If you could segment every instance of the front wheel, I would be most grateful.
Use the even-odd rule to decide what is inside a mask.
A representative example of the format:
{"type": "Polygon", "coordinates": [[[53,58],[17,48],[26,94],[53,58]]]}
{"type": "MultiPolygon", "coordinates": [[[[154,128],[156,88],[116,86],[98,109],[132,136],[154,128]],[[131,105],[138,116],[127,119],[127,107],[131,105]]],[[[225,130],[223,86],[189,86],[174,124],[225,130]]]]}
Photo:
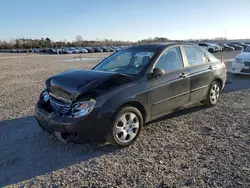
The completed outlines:
{"type": "Polygon", "coordinates": [[[217,103],[219,99],[221,90],[221,86],[217,81],[213,81],[210,87],[205,100],[202,102],[207,106],[215,106],[217,103]]]}
{"type": "Polygon", "coordinates": [[[141,114],[139,110],[133,107],[128,106],[120,109],[114,116],[113,120],[110,125],[109,128],[106,138],[108,142],[117,147],[126,147],[133,143],[136,140],[140,133],[141,129],[143,125],[143,119],[141,114]]]}
{"type": "Polygon", "coordinates": [[[211,53],[214,53],[214,50],[211,48],[207,50],[211,53]]]}

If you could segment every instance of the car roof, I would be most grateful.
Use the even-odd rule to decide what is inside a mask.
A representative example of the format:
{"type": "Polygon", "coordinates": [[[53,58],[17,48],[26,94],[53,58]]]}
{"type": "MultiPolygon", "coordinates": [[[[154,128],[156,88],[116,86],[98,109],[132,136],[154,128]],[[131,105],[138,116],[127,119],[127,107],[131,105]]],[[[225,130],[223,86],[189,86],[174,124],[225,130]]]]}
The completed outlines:
{"type": "Polygon", "coordinates": [[[193,43],[183,42],[170,42],[168,43],[155,43],[149,44],[137,45],[130,47],[126,48],[129,49],[154,49],[158,50],[168,47],[176,45],[197,45],[193,43]]]}

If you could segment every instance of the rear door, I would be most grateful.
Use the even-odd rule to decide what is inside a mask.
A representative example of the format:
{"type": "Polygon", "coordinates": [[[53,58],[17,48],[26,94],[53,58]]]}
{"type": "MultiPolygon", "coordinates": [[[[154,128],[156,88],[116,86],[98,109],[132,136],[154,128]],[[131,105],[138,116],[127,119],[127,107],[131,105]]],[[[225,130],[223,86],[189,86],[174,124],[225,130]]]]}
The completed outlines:
{"type": "Polygon", "coordinates": [[[184,58],[187,63],[190,80],[190,101],[192,102],[201,101],[206,95],[213,78],[212,71],[212,66],[205,54],[197,47],[189,45],[184,45],[186,46],[182,46],[182,49],[184,54],[184,58]]]}
{"type": "Polygon", "coordinates": [[[179,107],[189,102],[190,83],[188,75],[188,70],[185,68],[183,59],[179,45],[175,47],[171,47],[164,51],[156,63],[154,68],[161,68],[165,71],[165,75],[164,75],[159,78],[154,78],[149,80],[149,84],[151,87],[151,113],[152,119],[159,117],[165,114],[169,111],[179,107]]]}

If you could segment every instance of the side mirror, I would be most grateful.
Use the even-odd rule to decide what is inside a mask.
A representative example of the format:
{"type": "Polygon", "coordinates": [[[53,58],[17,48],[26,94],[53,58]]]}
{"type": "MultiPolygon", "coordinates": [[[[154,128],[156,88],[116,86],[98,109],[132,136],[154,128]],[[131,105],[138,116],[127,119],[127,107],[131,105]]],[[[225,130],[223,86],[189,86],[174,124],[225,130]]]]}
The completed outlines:
{"type": "Polygon", "coordinates": [[[154,68],[152,76],[154,78],[158,78],[164,75],[165,73],[165,71],[163,69],[159,68],[154,68]]]}

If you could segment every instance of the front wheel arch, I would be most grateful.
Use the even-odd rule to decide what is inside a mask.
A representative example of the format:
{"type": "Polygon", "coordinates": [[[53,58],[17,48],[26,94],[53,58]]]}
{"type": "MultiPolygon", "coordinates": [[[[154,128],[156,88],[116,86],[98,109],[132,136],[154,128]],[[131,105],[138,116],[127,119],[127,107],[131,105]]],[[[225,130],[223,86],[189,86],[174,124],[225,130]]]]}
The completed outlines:
{"type": "Polygon", "coordinates": [[[113,115],[114,116],[120,109],[124,107],[129,106],[133,107],[139,110],[143,118],[143,123],[145,123],[146,119],[146,117],[147,113],[145,108],[140,102],[136,101],[130,101],[126,102],[123,104],[119,106],[113,115]]]}
{"type": "MultiPolygon", "coordinates": [[[[143,118],[140,112],[137,108],[130,106],[122,106],[122,107],[118,109],[116,113],[113,115],[111,123],[108,128],[108,130],[106,134],[105,135],[106,140],[111,144],[116,147],[126,147],[132,144],[137,139],[140,134],[141,130],[143,126],[143,118]],[[133,135],[135,136],[130,140],[128,140],[125,138],[127,141],[124,142],[120,140],[122,137],[124,135],[121,135],[121,137],[117,138],[117,133],[115,129],[117,128],[117,122],[119,122],[120,117],[127,113],[131,113],[135,115],[137,117],[139,125],[138,124],[137,130],[138,131],[133,133],[137,135],[133,135]]],[[[127,123],[126,123],[121,127],[123,127],[121,133],[125,131],[126,136],[128,133],[130,138],[131,134],[126,131],[130,131],[127,129],[131,129],[130,125],[127,123]],[[125,124],[126,126],[124,126],[125,124]],[[128,126],[129,125],[129,128],[128,126]]],[[[128,119],[127,121],[129,121],[128,119]]]]}
{"type": "Polygon", "coordinates": [[[213,48],[209,48],[208,50],[211,54],[212,52],[213,54],[214,50],[213,48]]]}

